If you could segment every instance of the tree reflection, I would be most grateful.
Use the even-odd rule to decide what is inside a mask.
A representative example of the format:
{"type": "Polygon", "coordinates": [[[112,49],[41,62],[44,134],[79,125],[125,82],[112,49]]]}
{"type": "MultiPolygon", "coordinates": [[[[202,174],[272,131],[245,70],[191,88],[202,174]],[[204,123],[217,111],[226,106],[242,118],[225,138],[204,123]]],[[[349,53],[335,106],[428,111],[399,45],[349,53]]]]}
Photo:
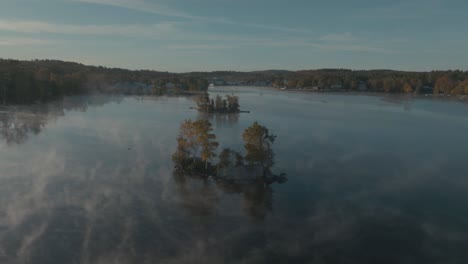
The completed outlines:
{"type": "Polygon", "coordinates": [[[41,104],[26,106],[8,106],[0,107],[0,138],[5,141],[7,145],[22,144],[26,142],[30,135],[37,135],[42,132],[42,131],[48,123],[62,116],[64,116],[66,111],[75,111],[86,112],[89,107],[101,106],[111,102],[120,102],[123,98],[119,96],[77,96],[73,97],[67,97],[58,101],[45,104],[41,104]]]}
{"type": "Polygon", "coordinates": [[[218,187],[225,192],[230,193],[234,193],[241,194],[243,198],[243,209],[246,214],[254,220],[262,220],[266,217],[268,213],[272,211],[273,197],[273,190],[271,186],[267,184],[262,180],[241,181],[227,180],[220,180],[216,182],[218,187]]]}
{"type": "MultiPolygon", "coordinates": [[[[42,128],[42,124],[38,122],[34,122],[34,124],[30,123],[25,123],[21,115],[17,114],[13,112],[4,112],[0,114],[0,136],[5,140],[8,145],[15,144],[20,144],[24,143],[27,139],[29,133],[33,132],[36,134],[40,133],[42,128]]],[[[39,120],[37,117],[35,120],[39,120]]]]}
{"type": "Polygon", "coordinates": [[[179,172],[175,171],[174,174],[174,179],[176,184],[176,188],[179,195],[180,201],[181,206],[188,211],[191,215],[198,216],[206,216],[213,215],[217,204],[219,199],[217,191],[215,185],[211,184],[209,180],[205,178],[190,177],[179,172]]]}
{"type": "Polygon", "coordinates": [[[206,178],[190,174],[185,174],[180,172],[174,172],[174,180],[176,184],[181,207],[194,216],[208,216],[213,215],[216,211],[218,203],[220,200],[221,193],[230,194],[236,194],[242,196],[242,208],[246,215],[255,221],[261,221],[272,211],[273,197],[273,190],[271,186],[261,178],[250,178],[246,180],[243,176],[237,179],[206,178]]]}
{"type": "Polygon", "coordinates": [[[238,113],[199,113],[198,115],[198,119],[205,119],[217,125],[232,125],[238,123],[240,114],[238,113]]]}

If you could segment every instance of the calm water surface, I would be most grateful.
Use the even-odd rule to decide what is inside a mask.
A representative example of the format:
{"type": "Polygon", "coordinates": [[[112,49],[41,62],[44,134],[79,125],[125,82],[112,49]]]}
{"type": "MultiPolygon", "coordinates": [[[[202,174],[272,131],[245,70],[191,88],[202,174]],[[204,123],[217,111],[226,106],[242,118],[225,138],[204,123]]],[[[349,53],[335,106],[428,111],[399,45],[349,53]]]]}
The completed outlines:
{"type": "Polygon", "coordinates": [[[91,264],[194,263],[467,263],[468,257],[468,105],[459,102],[386,96],[331,95],[307,93],[288,93],[259,88],[216,88],[212,93],[239,95],[242,109],[253,112],[229,117],[206,117],[188,108],[195,105],[191,98],[74,97],[50,104],[25,107],[0,107],[0,263],[87,263],[91,264]],[[174,175],[171,154],[175,150],[179,124],[187,118],[210,118],[222,147],[243,151],[241,133],[256,119],[278,136],[274,146],[276,157],[275,171],[288,173],[289,182],[268,187],[255,184],[225,186],[212,181],[174,175]]]}

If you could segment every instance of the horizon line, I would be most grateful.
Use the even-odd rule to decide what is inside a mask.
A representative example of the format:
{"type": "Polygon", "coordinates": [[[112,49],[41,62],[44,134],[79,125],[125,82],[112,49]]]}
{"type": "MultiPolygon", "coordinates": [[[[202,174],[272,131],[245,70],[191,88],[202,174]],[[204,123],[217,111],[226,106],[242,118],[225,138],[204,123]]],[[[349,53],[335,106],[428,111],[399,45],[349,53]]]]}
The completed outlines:
{"type": "Polygon", "coordinates": [[[291,70],[285,69],[268,69],[246,70],[211,70],[183,71],[178,72],[176,71],[161,70],[137,68],[127,68],[119,66],[109,66],[92,64],[76,61],[60,59],[50,59],[38,58],[24,59],[6,58],[0,57],[0,60],[7,60],[23,62],[46,61],[54,61],[68,63],[73,63],[82,65],[88,67],[100,67],[110,69],[115,69],[131,71],[148,71],[164,73],[179,74],[202,73],[228,72],[247,73],[263,72],[274,71],[294,72],[313,71],[337,70],[354,71],[388,71],[399,72],[418,73],[441,72],[451,72],[455,71],[468,72],[468,70],[458,69],[451,69],[413,70],[400,70],[388,68],[368,68],[366,69],[334,67],[315,68],[307,68],[291,70]]]}

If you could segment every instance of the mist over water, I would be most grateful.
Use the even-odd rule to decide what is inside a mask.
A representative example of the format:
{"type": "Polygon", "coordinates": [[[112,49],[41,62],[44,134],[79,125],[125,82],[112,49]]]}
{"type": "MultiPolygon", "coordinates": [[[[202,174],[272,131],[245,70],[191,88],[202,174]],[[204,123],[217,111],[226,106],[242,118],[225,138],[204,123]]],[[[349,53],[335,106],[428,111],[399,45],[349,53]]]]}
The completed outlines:
{"type": "Polygon", "coordinates": [[[466,160],[468,121],[468,105],[451,101],[395,96],[374,96],[281,92],[265,88],[242,87],[210,89],[211,95],[235,93],[240,99],[241,109],[252,112],[228,116],[206,116],[188,108],[196,104],[191,97],[73,97],[45,105],[0,107],[0,263],[11,263],[273,263],[463,263],[468,257],[468,164],[466,160]],[[174,174],[171,154],[175,151],[179,124],[187,118],[209,118],[221,147],[243,152],[242,131],[256,120],[278,136],[274,146],[276,157],[275,170],[287,173],[289,182],[266,187],[254,184],[230,185],[174,174]]]}

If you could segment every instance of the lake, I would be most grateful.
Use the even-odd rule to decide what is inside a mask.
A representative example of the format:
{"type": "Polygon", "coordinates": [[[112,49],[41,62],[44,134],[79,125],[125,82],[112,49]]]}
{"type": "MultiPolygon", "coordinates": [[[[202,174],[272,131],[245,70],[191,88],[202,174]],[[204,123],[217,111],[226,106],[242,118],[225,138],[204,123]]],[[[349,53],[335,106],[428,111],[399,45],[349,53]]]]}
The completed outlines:
{"type": "Polygon", "coordinates": [[[0,263],[87,263],[91,264],[196,263],[466,263],[468,256],[468,103],[428,98],[382,95],[328,94],[277,91],[266,88],[240,87],[218,87],[209,90],[212,95],[232,93],[240,97],[241,109],[252,112],[225,116],[207,116],[190,109],[195,103],[192,97],[129,97],[107,96],[70,97],[60,101],[42,105],[0,107],[0,263]],[[180,122],[188,119],[208,118],[213,124],[220,147],[243,151],[242,132],[256,120],[278,136],[274,145],[276,163],[273,171],[287,173],[288,181],[282,184],[262,185],[222,185],[210,180],[174,175],[171,154],[175,151],[180,122]]]}

